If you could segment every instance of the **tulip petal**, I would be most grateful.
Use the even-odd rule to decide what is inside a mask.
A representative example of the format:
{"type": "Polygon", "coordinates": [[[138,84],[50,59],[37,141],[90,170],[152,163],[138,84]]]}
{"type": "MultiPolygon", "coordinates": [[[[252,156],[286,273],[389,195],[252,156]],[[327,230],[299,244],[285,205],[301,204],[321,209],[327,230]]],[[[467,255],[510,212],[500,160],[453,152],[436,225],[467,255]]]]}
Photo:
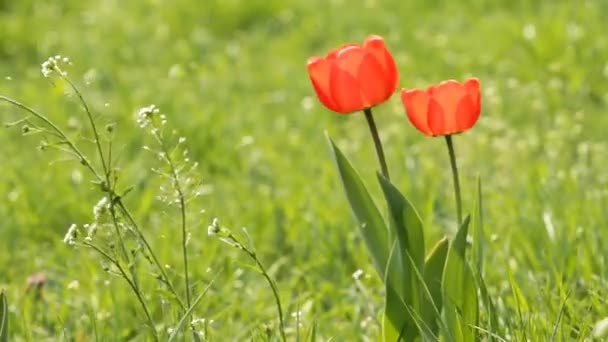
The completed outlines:
{"type": "Polygon", "coordinates": [[[310,57],[307,63],[308,72],[315,91],[320,102],[330,110],[339,112],[339,108],[333,100],[331,95],[330,78],[332,63],[318,57],[310,57]]]}
{"type": "Polygon", "coordinates": [[[453,80],[450,80],[442,82],[438,85],[429,89],[431,95],[441,106],[444,117],[443,118],[443,131],[452,133],[458,130],[456,119],[456,112],[459,104],[463,97],[468,97],[468,94],[463,84],[453,80]]]}
{"type": "Polygon", "coordinates": [[[464,86],[467,92],[471,98],[473,102],[474,109],[478,112],[478,116],[481,108],[481,99],[480,84],[478,79],[476,78],[471,78],[464,82],[464,86]]]}
{"type": "Polygon", "coordinates": [[[427,117],[430,98],[426,92],[416,89],[407,90],[403,89],[401,92],[401,99],[405,108],[408,117],[413,126],[426,135],[433,135],[432,131],[430,130],[427,117]]]}
{"type": "Polygon", "coordinates": [[[335,48],[329,51],[326,56],[326,60],[332,60],[337,58],[338,54],[340,54],[342,50],[344,50],[348,49],[352,47],[360,48],[361,47],[359,44],[353,43],[346,43],[348,44],[344,44],[337,48],[335,48]]]}
{"type": "Polygon", "coordinates": [[[353,77],[357,77],[357,72],[360,65],[366,54],[366,52],[359,46],[349,46],[340,50],[336,55],[336,62],[339,68],[345,71],[350,73],[353,77]]]}
{"type": "Polygon", "coordinates": [[[371,35],[364,41],[363,48],[367,51],[373,54],[374,56],[382,66],[387,82],[390,86],[390,93],[394,92],[398,85],[399,76],[396,64],[391,54],[385,46],[383,38],[379,36],[375,35],[371,35]]]}
{"type": "Polygon", "coordinates": [[[381,103],[387,100],[393,93],[392,84],[387,83],[388,79],[386,77],[381,65],[375,57],[370,53],[365,52],[365,54],[357,71],[357,78],[366,107],[370,107],[381,103]]]}
{"type": "Polygon", "coordinates": [[[396,88],[398,80],[398,72],[393,58],[387,49],[382,38],[378,36],[369,36],[363,45],[352,43],[345,44],[328,52],[325,58],[315,57],[310,58],[308,62],[308,72],[315,91],[321,103],[331,110],[341,113],[349,113],[371,107],[385,101],[392,95],[396,88]]]}
{"type": "Polygon", "coordinates": [[[345,113],[349,113],[363,109],[368,107],[364,104],[359,84],[354,75],[348,70],[349,64],[355,62],[350,60],[344,65],[339,65],[338,62],[343,60],[339,57],[333,65],[330,72],[330,93],[332,94],[332,98],[337,108],[336,112],[345,113]]]}
{"type": "Polygon", "coordinates": [[[452,129],[451,131],[447,125],[446,127],[446,117],[444,109],[441,103],[434,98],[429,99],[428,112],[428,126],[433,136],[449,134],[454,132],[452,129]]]}
{"type": "Polygon", "coordinates": [[[469,96],[463,97],[458,105],[455,116],[457,129],[457,132],[465,131],[471,128],[476,122],[479,117],[479,111],[475,107],[474,100],[469,96]]]}

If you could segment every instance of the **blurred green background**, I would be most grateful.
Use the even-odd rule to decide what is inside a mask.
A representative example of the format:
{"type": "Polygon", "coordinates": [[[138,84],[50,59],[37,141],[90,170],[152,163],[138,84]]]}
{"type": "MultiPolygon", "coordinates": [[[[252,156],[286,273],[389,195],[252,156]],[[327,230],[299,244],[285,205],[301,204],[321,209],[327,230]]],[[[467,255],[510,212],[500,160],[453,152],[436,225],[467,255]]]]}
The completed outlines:
{"type": "MultiPolygon", "coordinates": [[[[155,158],[141,149],[150,140],[134,121],[136,109],[154,103],[166,114],[170,125],[186,138],[192,160],[197,160],[209,193],[192,205],[191,254],[193,277],[200,291],[220,269],[221,275],[196,311],[196,317],[214,320],[208,331],[213,340],[262,338],[266,324],[276,319],[273,299],[262,277],[245,267],[250,262],[233,249],[207,235],[207,226],[214,216],[236,232],[246,226],[261,257],[277,280],[287,313],[290,338],[316,327],[319,340],[377,340],[380,329],[377,316],[382,307],[381,286],[371,266],[334,170],[324,134],[328,132],[351,159],[375,194],[376,159],[362,115],[339,116],[325,109],[316,101],[306,70],[306,59],[346,42],[360,42],[370,33],[382,35],[397,61],[402,87],[424,87],[445,79],[478,76],[483,87],[482,116],[474,129],[455,138],[467,210],[472,211],[477,174],[484,184],[486,234],[488,239],[486,281],[499,311],[506,339],[545,341],[556,330],[558,340],[581,340],[589,336],[596,322],[608,316],[606,275],[608,151],[606,145],[608,86],[608,2],[602,0],[560,1],[465,1],[227,0],[65,1],[0,0],[0,92],[40,110],[74,134],[87,124],[75,97],[66,97],[60,84],[54,87],[40,73],[40,64],[53,54],[67,56],[74,62],[67,72],[78,85],[101,123],[117,122],[115,146],[120,150],[121,183],[136,187],[126,198],[164,262],[177,270],[181,265],[180,236],[176,212],[157,203],[158,179],[150,170],[155,158]],[[357,281],[350,276],[360,268],[366,274],[357,281]],[[299,330],[292,313],[301,311],[299,330]]],[[[139,332],[144,318],[124,281],[103,271],[98,257],[61,242],[68,225],[92,221],[92,208],[101,196],[84,169],[56,151],[39,151],[40,135],[23,136],[19,125],[0,130],[0,288],[6,288],[10,299],[11,341],[92,340],[96,331],[100,340],[146,339],[139,332]],[[42,300],[26,292],[26,278],[35,272],[44,272],[48,278],[42,300]],[[67,286],[76,279],[80,287],[67,286]]],[[[408,123],[397,95],[375,111],[394,181],[418,208],[431,241],[454,231],[450,168],[442,140],[424,137],[408,123]]],[[[0,104],[0,122],[13,122],[25,114],[13,107],[0,104]]],[[[92,154],[94,145],[81,139],[81,148],[92,154]]],[[[146,278],[152,296],[156,281],[146,278]]]]}

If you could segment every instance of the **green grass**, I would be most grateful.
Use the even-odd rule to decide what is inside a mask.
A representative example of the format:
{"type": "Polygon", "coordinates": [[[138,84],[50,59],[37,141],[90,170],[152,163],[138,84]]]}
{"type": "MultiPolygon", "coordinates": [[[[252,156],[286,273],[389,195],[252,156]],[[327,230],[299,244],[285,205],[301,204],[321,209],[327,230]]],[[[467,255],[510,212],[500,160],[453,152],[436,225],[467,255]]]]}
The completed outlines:
{"type": "MultiPolygon", "coordinates": [[[[608,316],[607,220],[608,106],[608,39],[605,34],[607,6],[605,1],[346,1],[212,0],[142,1],[0,1],[0,92],[38,109],[63,126],[86,127],[86,119],[74,97],[65,97],[61,83],[54,88],[40,75],[40,65],[49,55],[68,55],[73,62],[68,74],[77,82],[101,123],[117,122],[116,147],[120,152],[121,186],[135,186],[126,199],[163,262],[179,272],[181,268],[180,232],[177,211],[155,201],[160,181],[150,170],[156,159],[141,147],[152,143],[135,122],[135,110],[151,103],[158,105],[189,146],[191,158],[200,162],[200,173],[211,191],[192,204],[190,254],[196,295],[221,271],[194,315],[214,321],[208,329],[213,340],[262,339],[266,323],[277,324],[273,295],[260,275],[249,269],[250,261],[238,251],[207,235],[207,226],[214,216],[236,233],[246,226],[260,257],[278,283],[291,339],[296,339],[296,322],[291,313],[302,309],[300,337],[315,326],[318,340],[377,340],[383,293],[359,236],[331,159],[324,132],[328,131],[361,172],[370,187],[375,183],[376,158],[362,115],[340,116],[325,109],[316,100],[306,72],[306,59],[345,42],[362,41],[369,32],[383,35],[397,61],[402,87],[422,87],[447,78],[479,77],[483,88],[482,117],[474,129],[456,138],[466,212],[473,211],[477,174],[483,179],[487,243],[485,279],[500,316],[503,339],[547,341],[556,329],[558,342],[588,338],[595,323],[608,316]],[[367,274],[357,283],[350,275],[360,268],[367,274]]],[[[83,168],[56,151],[38,151],[41,135],[22,136],[20,126],[0,131],[0,289],[5,288],[9,301],[11,341],[72,340],[145,340],[143,314],[124,281],[102,270],[99,258],[88,250],[67,246],[61,241],[69,224],[91,222],[93,207],[102,195],[83,168]],[[49,277],[41,300],[25,291],[28,275],[42,271],[49,277]],[[76,289],[67,287],[75,279],[81,285],[76,289]]],[[[408,123],[397,95],[375,111],[393,180],[417,207],[430,237],[454,234],[450,170],[443,140],[424,137],[408,123]]],[[[156,319],[164,317],[155,282],[142,266],[142,286],[154,304],[156,319]]],[[[0,106],[1,122],[17,121],[24,113],[4,104],[0,106]]],[[[80,139],[81,148],[92,154],[94,145],[80,139]]],[[[380,188],[372,187],[373,194],[380,200],[380,188]]]]}

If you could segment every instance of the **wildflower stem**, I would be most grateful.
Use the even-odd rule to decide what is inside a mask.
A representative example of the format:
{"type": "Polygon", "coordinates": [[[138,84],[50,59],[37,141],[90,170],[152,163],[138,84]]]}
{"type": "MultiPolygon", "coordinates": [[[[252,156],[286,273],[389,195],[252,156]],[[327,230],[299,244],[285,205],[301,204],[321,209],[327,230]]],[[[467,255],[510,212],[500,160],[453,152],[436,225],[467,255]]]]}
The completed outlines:
{"type": "Polygon", "coordinates": [[[181,220],[182,240],[182,249],[186,294],[186,303],[189,308],[191,304],[190,286],[189,277],[188,261],[187,244],[188,240],[187,231],[187,227],[186,206],[184,193],[182,189],[179,173],[168,150],[164,140],[160,133],[159,129],[152,130],[154,136],[158,142],[162,151],[164,158],[169,166],[173,181],[172,183],[178,196],[181,220]]]}
{"type": "Polygon", "coordinates": [[[231,244],[237,248],[243,250],[249,257],[253,259],[262,274],[268,283],[271,288],[276,304],[279,317],[279,328],[281,336],[282,341],[287,341],[286,337],[282,306],[281,303],[280,298],[276,284],[270,276],[265,268],[257,256],[256,252],[242,244],[230,231],[222,229],[223,233],[228,240],[230,245],[231,244]]]}
{"type": "Polygon", "coordinates": [[[86,113],[94,135],[95,142],[102,165],[104,170],[104,174],[106,179],[106,186],[110,187],[110,177],[108,165],[106,163],[99,135],[94,118],[82,94],[72,81],[66,75],[62,73],[58,73],[62,79],[66,81],[74,91],[78,97],[86,113]]]}
{"type": "Polygon", "coordinates": [[[122,266],[119,261],[110,255],[105,251],[96,245],[88,242],[84,242],[84,245],[93,249],[103,256],[117,268],[123,279],[125,279],[135,294],[143,309],[147,320],[150,327],[153,333],[154,339],[155,341],[159,341],[159,337],[155,327],[155,325],[149,310],[141,292],[139,288],[135,282],[129,277],[122,266]]]}
{"type": "Polygon", "coordinates": [[[118,223],[118,219],[116,214],[116,210],[114,200],[114,196],[111,196],[109,208],[110,214],[115,231],[119,239],[119,243],[121,247],[121,251],[128,265],[130,263],[129,259],[129,255],[126,248],[122,234],[120,231],[120,227],[118,223]]]}
{"type": "Polygon", "coordinates": [[[382,145],[375,122],[373,118],[371,108],[367,108],[363,110],[372,136],[374,143],[377,155],[383,176],[387,179],[390,179],[387,165],[382,145]]]}
{"type": "Polygon", "coordinates": [[[139,239],[144,245],[146,249],[150,255],[154,263],[160,274],[162,281],[168,288],[182,309],[186,310],[185,304],[183,303],[168,276],[151,246],[143,234],[137,223],[128,209],[123,203],[121,198],[115,197],[116,204],[122,213],[127,219],[139,239]]]}
{"type": "Polygon", "coordinates": [[[98,181],[102,181],[102,178],[89,161],[85,157],[84,155],[67,136],[62,130],[49,119],[44,115],[39,113],[35,110],[18,101],[11,98],[0,95],[0,100],[11,104],[19,108],[28,112],[38,119],[40,120],[50,127],[60,138],[64,140],[65,144],[77,155],[83,165],[88,168],[98,181]]]}
{"type": "Polygon", "coordinates": [[[455,151],[452,139],[452,135],[447,134],[445,137],[449,155],[453,179],[455,199],[456,204],[457,216],[457,227],[462,223],[462,207],[461,192],[460,188],[458,171],[455,154],[455,151]]]}

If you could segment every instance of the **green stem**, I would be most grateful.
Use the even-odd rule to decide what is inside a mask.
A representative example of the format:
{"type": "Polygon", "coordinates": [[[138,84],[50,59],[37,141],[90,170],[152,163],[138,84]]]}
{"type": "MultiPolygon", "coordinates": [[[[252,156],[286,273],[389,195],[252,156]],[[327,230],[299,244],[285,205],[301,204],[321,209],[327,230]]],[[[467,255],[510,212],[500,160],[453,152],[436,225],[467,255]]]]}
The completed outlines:
{"type": "Polygon", "coordinates": [[[249,248],[244,245],[230,232],[226,232],[226,236],[228,240],[232,242],[231,244],[241,250],[245,252],[255,262],[263,276],[266,280],[270,287],[274,297],[277,308],[279,319],[279,331],[283,342],[287,341],[286,337],[283,311],[280,298],[278,289],[276,284],[270,276],[254,250],[249,248]]]}
{"type": "Polygon", "coordinates": [[[190,282],[189,275],[187,244],[188,240],[187,231],[186,205],[185,196],[182,187],[179,173],[174,163],[170,153],[159,131],[157,126],[153,133],[153,134],[160,146],[164,156],[164,158],[168,164],[173,180],[172,184],[178,195],[181,220],[182,244],[182,252],[184,272],[186,292],[186,302],[188,309],[191,305],[190,282]]]}
{"type": "Polygon", "coordinates": [[[457,214],[457,223],[459,227],[462,222],[462,207],[461,192],[460,188],[458,170],[456,162],[455,152],[454,147],[452,140],[452,135],[446,135],[445,137],[449,155],[453,179],[457,214]]]}
{"type": "Polygon", "coordinates": [[[279,318],[279,322],[280,326],[279,328],[282,340],[283,341],[287,341],[285,331],[285,327],[282,308],[277,286],[266,270],[259,259],[258,259],[256,254],[248,250],[245,251],[255,260],[257,265],[260,269],[264,277],[270,286],[274,296],[277,307],[279,318]]]}
{"type": "Polygon", "coordinates": [[[149,310],[141,292],[138,286],[127,274],[122,266],[118,260],[114,258],[105,251],[96,245],[85,241],[84,245],[89,247],[93,249],[97,252],[104,257],[116,267],[120,273],[123,279],[125,279],[138,299],[142,307],[149,325],[152,331],[153,335],[155,341],[159,341],[158,334],[156,330],[155,325],[149,310]]]}
{"type": "Polygon", "coordinates": [[[187,310],[187,307],[185,306],[171,282],[164,268],[160,262],[154,251],[141,230],[131,213],[122,201],[121,197],[116,197],[116,204],[122,213],[127,219],[133,228],[133,230],[137,236],[144,245],[149,254],[161,275],[161,281],[168,287],[169,291],[173,294],[175,299],[178,303],[182,309],[187,310]]]}
{"type": "Polygon", "coordinates": [[[46,124],[68,145],[79,158],[81,163],[88,169],[90,170],[97,180],[101,182],[102,178],[89,161],[85,157],[84,155],[76,146],[67,136],[64,132],[47,117],[24,104],[18,101],[8,97],[0,95],[0,101],[6,102],[32,114],[32,115],[46,124]]]}
{"type": "Polygon", "coordinates": [[[80,101],[86,113],[88,120],[93,132],[94,138],[98,153],[100,157],[101,163],[104,170],[104,174],[106,179],[107,187],[110,187],[110,170],[108,165],[105,160],[103,149],[101,145],[100,136],[98,132],[96,124],[92,114],[82,94],[72,81],[64,73],[59,73],[60,77],[67,82],[76,94],[80,101]]]}
{"type": "Polygon", "coordinates": [[[372,136],[374,143],[377,155],[383,176],[387,179],[390,179],[387,165],[382,145],[375,122],[373,118],[371,108],[367,108],[363,110],[372,136]]]}

